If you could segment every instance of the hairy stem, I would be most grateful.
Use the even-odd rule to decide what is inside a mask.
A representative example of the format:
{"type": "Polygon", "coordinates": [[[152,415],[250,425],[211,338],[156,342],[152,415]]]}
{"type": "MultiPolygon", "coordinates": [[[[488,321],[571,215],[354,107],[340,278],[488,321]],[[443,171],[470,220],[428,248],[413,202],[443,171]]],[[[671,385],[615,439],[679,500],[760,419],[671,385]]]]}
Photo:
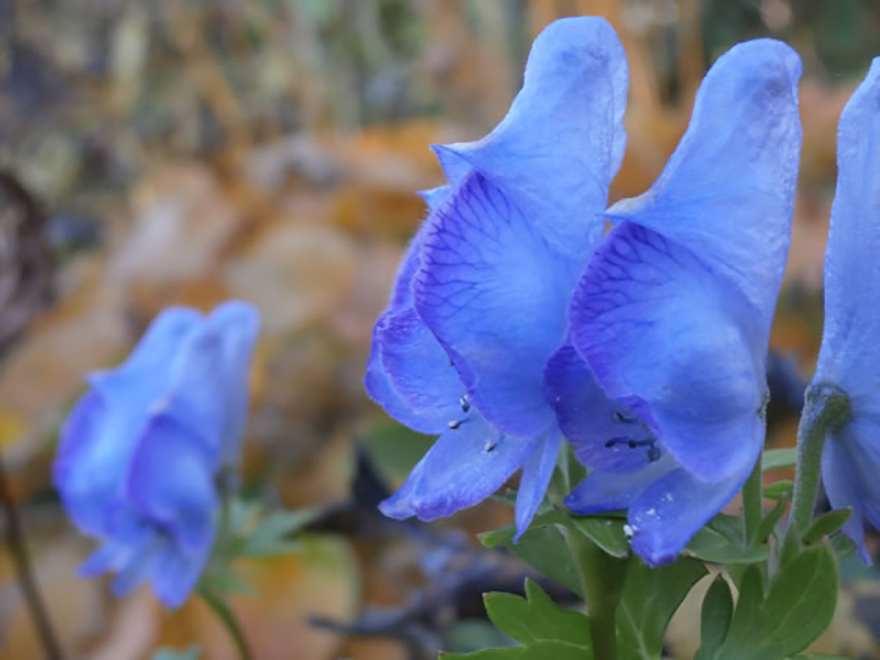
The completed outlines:
{"type": "Polygon", "coordinates": [[[812,523],[821,470],[821,460],[826,434],[838,430],[847,424],[851,418],[850,402],[845,392],[833,385],[820,383],[809,387],[805,395],[805,404],[798,431],[798,454],[790,523],[784,546],[784,552],[799,544],[803,534],[812,523]]]}
{"type": "Polygon", "coordinates": [[[23,527],[7,475],[4,463],[0,455],[0,496],[6,515],[6,535],[16,568],[19,581],[25,600],[33,618],[47,659],[52,660],[60,660],[64,657],[45,605],[43,601],[28,557],[23,527]]]}
{"type": "Polygon", "coordinates": [[[578,532],[563,528],[567,543],[580,575],[584,598],[588,607],[594,655],[595,660],[617,660],[616,630],[616,613],[621,595],[627,562],[610,556],[578,532]]]}
{"type": "Polygon", "coordinates": [[[200,586],[197,590],[199,594],[211,608],[224,624],[234,641],[239,653],[240,660],[252,660],[253,656],[249,645],[243,631],[240,626],[234,614],[225,601],[210,590],[200,586]]]}

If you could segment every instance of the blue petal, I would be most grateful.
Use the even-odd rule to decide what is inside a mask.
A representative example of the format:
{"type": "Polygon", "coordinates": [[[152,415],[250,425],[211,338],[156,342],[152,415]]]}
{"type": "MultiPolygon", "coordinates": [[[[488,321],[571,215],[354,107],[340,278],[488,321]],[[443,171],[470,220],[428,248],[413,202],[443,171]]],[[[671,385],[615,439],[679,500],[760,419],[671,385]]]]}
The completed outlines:
{"type": "Polygon", "coordinates": [[[880,448],[874,440],[880,427],[868,417],[856,417],[847,427],[827,437],[823,450],[822,465],[823,483],[833,509],[851,507],[854,512],[842,531],[858,545],[860,556],[867,565],[872,562],[866,547],[864,530],[865,518],[875,527],[880,527],[880,485],[877,480],[877,475],[880,470],[880,448]]]}
{"type": "Polygon", "coordinates": [[[98,537],[105,533],[107,515],[115,499],[121,492],[138,436],[145,423],[146,415],[130,415],[123,407],[110,405],[100,393],[93,391],[84,395],[71,412],[61,431],[58,449],[53,467],[53,481],[71,518],[81,531],[98,537]]]}
{"type": "Polygon", "coordinates": [[[172,377],[168,367],[180,349],[204,320],[201,314],[195,310],[183,307],[170,307],[162,311],[153,321],[127,360],[117,368],[92,374],[88,379],[91,385],[109,399],[135,409],[145,409],[166,393],[172,377]]]}
{"type": "Polygon", "coordinates": [[[571,303],[572,341],[607,395],[626,404],[650,427],[660,442],[684,468],[706,481],[719,481],[743,470],[763,441],[763,434],[753,434],[754,423],[761,418],[766,387],[763,367],[766,344],[761,342],[755,316],[741,294],[706,261],[651,230],[626,222],[614,228],[593,258],[571,303]]]}
{"type": "Polygon", "coordinates": [[[413,239],[398,271],[388,308],[378,319],[373,330],[372,344],[365,377],[365,388],[372,399],[381,405],[389,415],[416,431],[431,434],[440,434],[461,411],[460,400],[464,390],[446,352],[413,310],[412,280],[421,264],[421,252],[427,229],[423,226],[413,239]],[[421,390],[423,384],[427,389],[421,390]]]}
{"type": "Polygon", "coordinates": [[[445,351],[414,310],[409,309],[400,313],[387,316],[377,323],[376,332],[380,334],[382,364],[393,389],[408,405],[411,413],[418,413],[426,426],[431,419],[430,432],[439,433],[446,429],[449,422],[462,416],[461,398],[464,393],[464,388],[445,351]]]}
{"type": "Polygon", "coordinates": [[[210,557],[210,552],[205,552],[202,556],[192,557],[182,556],[169,543],[158,556],[156,565],[152,578],[153,588],[160,601],[168,608],[175,609],[183,605],[189,595],[195,587],[210,557]]]}
{"type": "Polygon", "coordinates": [[[850,398],[876,398],[880,389],[880,344],[874,339],[880,335],[880,261],[877,257],[880,243],[880,78],[880,57],[872,63],[869,74],[851,98],[841,116],[838,131],[838,176],[825,260],[825,328],[814,382],[832,382],[845,389],[850,398]]]}
{"type": "Polygon", "coordinates": [[[384,347],[376,336],[381,333],[382,316],[373,329],[373,343],[371,353],[368,359],[364,383],[366,391],[372,399],[381,405],[389,415],[401,423],[418,432],[429,434],[438,434],[443,432],[451,418],[443,412],[438,413],[433,406],[427,410],[414,410],[411,405],[396,392],[393,387],[382,363],[381,354],[384,347]]]}
{"type": "Polygon", "coordinates": [[[542,440],[533,454],[524,465],[517,495],[515,513],[515,519],[517,532],[513,542],[518,541],[522,534],[526,532],[536,512],[543,501],[553,475],[562,444],[562,434],[555,425],[544,433],[542,440]]]}
{"type": "Polygon", "coordinates": [[[120,544],[109,540],[95,550],[80,567],[77,572],[80,577],[87,578],[94,577],[102,573],[110,571],[116,572],[129,564],[136,552],[137,547],[126,544],[120,544]]]}
{"type": "Polygon", "coordinates": [[[562,432],[575,448],[575,456],[582,464],[593,469],[609,472],[630,472],[643,468],[648,462],[648,452],[662,452],[649,429],[624,405],[608,398],[576,351],[570,344],[565,344],[548,360],[545,372],[545,393],[555,412],[562,432]]]}
{"type": "Polygon", "coordinates": [[[433,189],[423,190],[418,193],[426,203],[430,211],[433,211],[449,194],[451,187],[448,185],[444,185],[433,189]]]}
{"type": "Polygon", "coordinates": [[[565,309],[574,280],[572,265],[549,248],[533,222],[508,199],[507,195],[479,174],[473,172],[432,216],[433,230],[425,239],[422,270],[417,274],[415,286],[416,308],[421,318],[445,347],[475,406],[494,424],[510,433],[531,436],[552,424],[552,412],[545,401],[542,385],[544,364],[563,338],[565,309]]]}
{"type": "Polygon", "coordinates": [[[185,554],[201,556],[212,543],[215,531],[218,499],[213,482],[214,475],[200,440],[192,434],[188,426],[182,426],[172,416],[160,415],[153,419],[143,436],[133,460],[127,486],[127,493],[132,503],[155,524],[171,536],[185,554]]]}
{"type": "Polygon", "coordinates": [[[690,125],[660,177],[648,192],[637,198],[620,202],[607,212],[615,221],[629,220],[654,230],[689,249],[739,290],[753,309],[762,341],[754,350],[764,352],[789,247],[792,215],[802,134],[799,119],[797,87],[801,72],[800,58],[790,47],[779,41],[761,39],[737,45],[719,59],[706,76],[698,92],[690,125]]]}
{"type": "Polygon", "coordinates": [[[235,301],[219,306],[187,339],[170,366],[172,382],[166,397],[154,406],[154,413],[168,410],[197,434],[213,459],[215,468],[224,462],[233,463],[237,461],[239,443],[243,430],[248,407],[249,369],[259,324],[256,310],[248,304],[235,301]]]}
{"type": "Polygon", "coordinates": [[[163,542],[157,538],[153,538],[141,546],[133,549],[126,563],[117,569],[117,575],[111,586],[112,593],[118,597],[125,597],[147,580],[151,578],[155,571],[160,550],[163,542]]]}
{"type": "Polygon", "coordinates": [[[523,88],[514,101],[506,118],[487,137],[475,142],[450,145],[435,149],[451,183],[463,180],[468,173],[458,162],[456,155],[506,193],[553,248],[575,260],[582,260],[604,231],[604,224],[594,216],[605,209],[609,183],[620,167],[626,142],[626,133],[622,123],[626,103],[628,76],[625,53],[611,26],[602,18],[580,17],[559,20],[547,26],[535,40],[526,66],[523,88]]]}
{"type": "Polygon", "coordinates": [[[423,521],[449,516],[458,511],[475,505],[495,493],[534,453],[541,444],[542,436],[530,438],[507,436],[495,429],[473,410],[469,419],[456,430],[446,430],[412,471],[404,483],[393,496],[381,503],[380,510],[387,516],[400,519],[416,516],[423,521]]]}
{"type": "MultiPolygon", "coordinates": [[[[653,566],[673,561],[685,547],[695,533],[730,502],[743,485],[751,472],[751,466],[747,465],[742,471],[716,483],[701,481],[682,469],[676,469],[659,479],[638,495],[629,507],[628,518],[633,534],[631,541],[632,548],[648,565],[653,566]]],[[[758,451],[752,454],[752,465],[760,449],[758,445],[758,451]]],[[[763,430],[756,428],[754,434],[763,434],[763,430]]],[[[756,421],[755,426],[764,426],[760,421],[756,421]]]]}
{"type": "Polygon", "coordinates": [[[654,462],[645,461],[642,468],[633,472],[607,472],[598,470],[590,473],[565,499],[566,506],[576,513],[583,515],[595,514],[628,509],[639,495],[654,482],[678,468],[673,458],[667,454],[654,462]]]}

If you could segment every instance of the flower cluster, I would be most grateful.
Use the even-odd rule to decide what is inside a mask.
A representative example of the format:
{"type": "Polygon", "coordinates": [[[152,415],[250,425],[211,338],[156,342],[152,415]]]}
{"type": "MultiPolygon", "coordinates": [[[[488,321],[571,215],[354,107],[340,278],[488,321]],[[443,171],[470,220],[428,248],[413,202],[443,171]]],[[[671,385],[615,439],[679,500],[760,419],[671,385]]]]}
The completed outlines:
{"type": "Polygon", "coordinates": [[[168,308],[156,318],[131,356],[118,368],[89,376],[90,390],[78,401],[62,431],[54,469],[54,481],[69,515],[80,530],[102,541],[102,545],[80,570],[83,576],[115,571],[114,593],[125,594],[149,578],[160,600],[169,607],[180,606],[197,581],[210,555],[216,531],[219,505],[218,480],[236,466],[248,405],[248,372],[258,329],[257,311],[245,303],[231,302],[218,306],[207,318],[189,308],[168,308]]]}
{"type": "Polygon", "coordinates": [[[718,60],[700,87],[690,127],[655,185],[642,196],[606,208],[609,184],[620,166],[627,137],[622,125],[628,78],[624,52],[611,27],[599,18],[571,18],[552,23],[533,44],[522,89],[504,120],[482,141],[435,148],[449,184],[424,195],[432,210],[411,244],[399,272],[389,305],[376,324],[366,379],[367,391],[396,419],[418,431],[441,435],[397,493],[382,505],[386,515],[430,520],[473,505],[492,494],[517,470],[522,470],[516,508],[518,534],[525,532],[548,487],[564,435],[591,472],[566,502],[578,514],[628,509],[633,548],[651,565],[673,559],[697,530],[734,496],[751,471],[764,440],[765,362],[771,320],[786,261],[801,140],[797,103],[800,58],[781,41],[759,40],[738,45],[718,60]]]}

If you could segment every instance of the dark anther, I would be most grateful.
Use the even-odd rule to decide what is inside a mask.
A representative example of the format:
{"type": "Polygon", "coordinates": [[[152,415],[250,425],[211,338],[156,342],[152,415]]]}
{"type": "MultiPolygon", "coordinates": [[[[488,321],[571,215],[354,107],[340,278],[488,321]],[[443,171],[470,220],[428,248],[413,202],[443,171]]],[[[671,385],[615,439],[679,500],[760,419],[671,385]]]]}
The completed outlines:
{"type": "Polygon", "coordinates": [[[651,445],[647,453],[647,458],[650,463],[657,462],[661,457],[661,452],[659,448],[654,445],[651,445]]]}
{"type": "Polygon", "coordinates": [[[470,411],[471,405],[468,397],[465,393],[460,399],[460,403],[462,411],[466,413],[470,411]]]}
{"type": "Polygon", "coordinates": [[[634,449],[641,445],[640,444],[640,443],[634,440],[629,440],[628,443],[627,443],[630,449],[634,449]]]}
{"type": "Polygon", "coordinates": [[[463,422],[464,420],[453,420],[447,423],[450,430],[458,430],[463,422]]]}

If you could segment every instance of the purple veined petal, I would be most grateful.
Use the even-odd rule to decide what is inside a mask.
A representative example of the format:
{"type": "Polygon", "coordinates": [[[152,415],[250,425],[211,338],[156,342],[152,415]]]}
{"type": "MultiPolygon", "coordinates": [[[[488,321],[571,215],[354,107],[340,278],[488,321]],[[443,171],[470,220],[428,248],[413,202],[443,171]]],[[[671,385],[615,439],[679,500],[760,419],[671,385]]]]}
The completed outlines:
{"type": "Polygon", "coordinates": [[[616,203],[606,214],[615,222],[627,220],[649,228],[690,249],[739,290],[753,308],[762,341],[753,349],[763,355],[785,266],[790,240],[792,216],[802,134],[799,118],[797,86],[802,71],[799,56],[785,43],[769,39],[761,39],[739,44],[718,59],[705,78],[697,94],[691,122],[683,138],[655,184],[642,196],[616,203]]]}
{"type": "Polygon", "coordinates": [[[869,74],[850,99],[841,116],[838,129],[838,175],[825,260],[825,322],[822,342],[814,382],[830,382],[842,387],[850,397],[876,398],[880,389],[880,344],[872,338],[880,336],[880,261],[877,257],[880,244],[880,116],[877,109],[880,102],[880,58],[873,60],[869,74]]]}
{"type": "Polygon", "coordinates": [[[214,475],[207,455],[199,439],[194,436],[188,425],[182,425],[171,415],[158,415],[153,419],[140,440],[127,480],[127,494],[131,502],[155,525],[172,538],[184,555],[201,556],[212,544],[216,528],[216,518],[219,502],[213,481],[214,475]]]}
{"type": "Polygon", "coordinates": [[[94,536],[102,536],[106,531],[106,520],[109,508],[122,491],[125,477],[129,467],[139,434],[146,420],[146,412],[130,411],[121,405],[114,405],[98,392],[90,391],[79,400],[62,428],[53,469],[53,481],[71,518],[80,530],[94,536]]]}
{"type": "Polygon", "coordinates": [[[660,452],[653,434],[626,406],[608,398],[596,382],[592,374],[572,345],[566,343],[548,360],[544,376],[545,394],[555,412],[560,429],[575,449],[575,455],[579,462],[589,468],[606,472],[632,472],[643,468],[648,463],[649,455],[660,452]]]}
{"type": "Polygon", "coordinates": [[[536,512],[543,501],[553,475],[556,466],[563,440],[560,430],[554,425],[544,433],[539,445],[523,467],[522,473],[516,500],[515,519],[517,532],[514,538],[515,543],[526,532],[536,512]]]}
{"type": "Polygon", "coordinates": [[[388,517],[402,519],[415,516],[424,522],[447,516],[477,504],[493,494],[528,460],[541,445],[542,436],[527,438],[504,435],[472,410],[470,416],[458,429],[445,431],[412,471],[407,479],[394,495],[380,504],[380,510],[388,517]]]}
{"type": "Polygon", "coordinates": [[[181,607],[195,587],[210,557],[210,548],[200,556],[183,556],[171,544],[167,544],[158,555],[154,572],[152,576],[153,588],[161,603],[172,610],[181,607]]]}
{"type": "Polygon", "coordinates": [[[434,148],[451,182],[462,181],[469,173],[457,165],[456,155],[510,196],[558,253],[581,262],[604,233],[604,222],[597,216],[605,209],[609,183],[619,169],[626,143],[626,133],[622,123],[628,87],[628,74],[625,53],[612,27],[603,19],[594,17],[564,18],[548,25],[534,41],[526,67],[523,86],[504,120],[487,136],[478,141],[434,148]]]}
{"type": "Polygon", "coordinates": [[[581,515],[599,514],[628,509],[641,493],[659,479],[678,469],[678,465],[667,452],[658,460],[651,462],[646,461],[641,469],[633,472],[607,472],[597,470],[588,474],[586,478],[566,497],[565,504],[574,512],[581,515]]]}
{"type": "Polygon", "coordinates": [[[115,369],[93,373],[89,377],[89,383],[109,399],[122,400],[123,404],[135,408],[146,408],[167,391],[171,378],[168,366],[191,335],[203,322],[203,316],[194,309],[183,307],[169,307],[158,314],[126,361],[115,369]]]}
{"type": "Polygon", "coordinates": [[[442,186],[430,189],[419,191],[419,195],[425,202],[428,206],[429,210],[432,211],[447,197],[451,189],[451,185],[442,186]]]}
{"type": "Polygon", "coordinates": [[[437,411],[434,406],[427,410],[416,410],[396,392],[391,383],[381,359],[382,343],[376,339],[376,335],[382,321],[381,316],[374,330],[374,335],[372,351],[368,360],[364,383],[366,391],[373,400],[380,404],[391,417],[410,428],[418,432],[428,434],[438,434],[448,429],[449,415],[441,410],[437,411]]]}
{"type": "Polygon", "coordinates": [[[422,268],[417,274],[414,289],[417,313],[447,351],[474,405],[492,423],[508,433],[526,436],[538,434],[553,423],[553,414],[544,397],[542,382],[545,362],[563,339],[566,307],[574,280],[572,264],[551,250],[533,222],[509,200],[507,195],[478,173],[470,174],[430,218],[432,230],[425,239],[422,255],[422,268]]]}
{"type": "Polygon", "coordinates": [[[430,434],[442,433],[456,416],[462,414],[460,401],[464,388],[444,349],[418,317],[413,309],[412,281],[421,264],[421,251],[427,230],[424,224],[412,241],[398,271],[388,307],[373,327],[372,345],[364,381],[365,387],[371,398],[382,406],[388,414],[403,424],[419,432],[430,434]],[[427,385],[426,390],[413,389],[415,382],[427,385]]]}
{"type": "MultiPolygon", "coordinates": [[[[629,508],[628,520],[633,533],[631,544],[634,551],[651,567],[672,561],[677,557],[694,535],[728,503],[742,487],[753,469],[748,463],[739,473],[735,473],[716,483],[702,481],[681,468],[674,470],[657,480],[636,496],[629,508]]],[[[763,434],[763,425],[759,419],[754,424],[762,428],[754,431],[754,435],[763,434]]],[[[761,449],[759,445],[750,458],[753,465],[761,449]]]]}
{"type": "Polygon", "coordinates": [[[392,388],[408,406],[411,414],[419,414],[421,424],[434,433],[439,433],[448,428],[448,424],[462,417],[462,400],[465,390],[444,349],[412,308],[402,312],[385,316],[376,326],[377,341],[380,345],[382,365],[392,388]]]}
{"type": "Polygon", "coordinates": [[[718,482],[734,474],[741,474],[763,442],[763,431],[755,433],[755,423],[762,419],[766,387],[763,364],[766,344],[762,344],[753,309],[738,291],[707,262],[651,230],[626,222],[614,228],[592,259],[573,298],[570,314],[572,342],[608,396],[626,404],[646,423],[663,446],[687,471],[706,481],[718,482]]]}

